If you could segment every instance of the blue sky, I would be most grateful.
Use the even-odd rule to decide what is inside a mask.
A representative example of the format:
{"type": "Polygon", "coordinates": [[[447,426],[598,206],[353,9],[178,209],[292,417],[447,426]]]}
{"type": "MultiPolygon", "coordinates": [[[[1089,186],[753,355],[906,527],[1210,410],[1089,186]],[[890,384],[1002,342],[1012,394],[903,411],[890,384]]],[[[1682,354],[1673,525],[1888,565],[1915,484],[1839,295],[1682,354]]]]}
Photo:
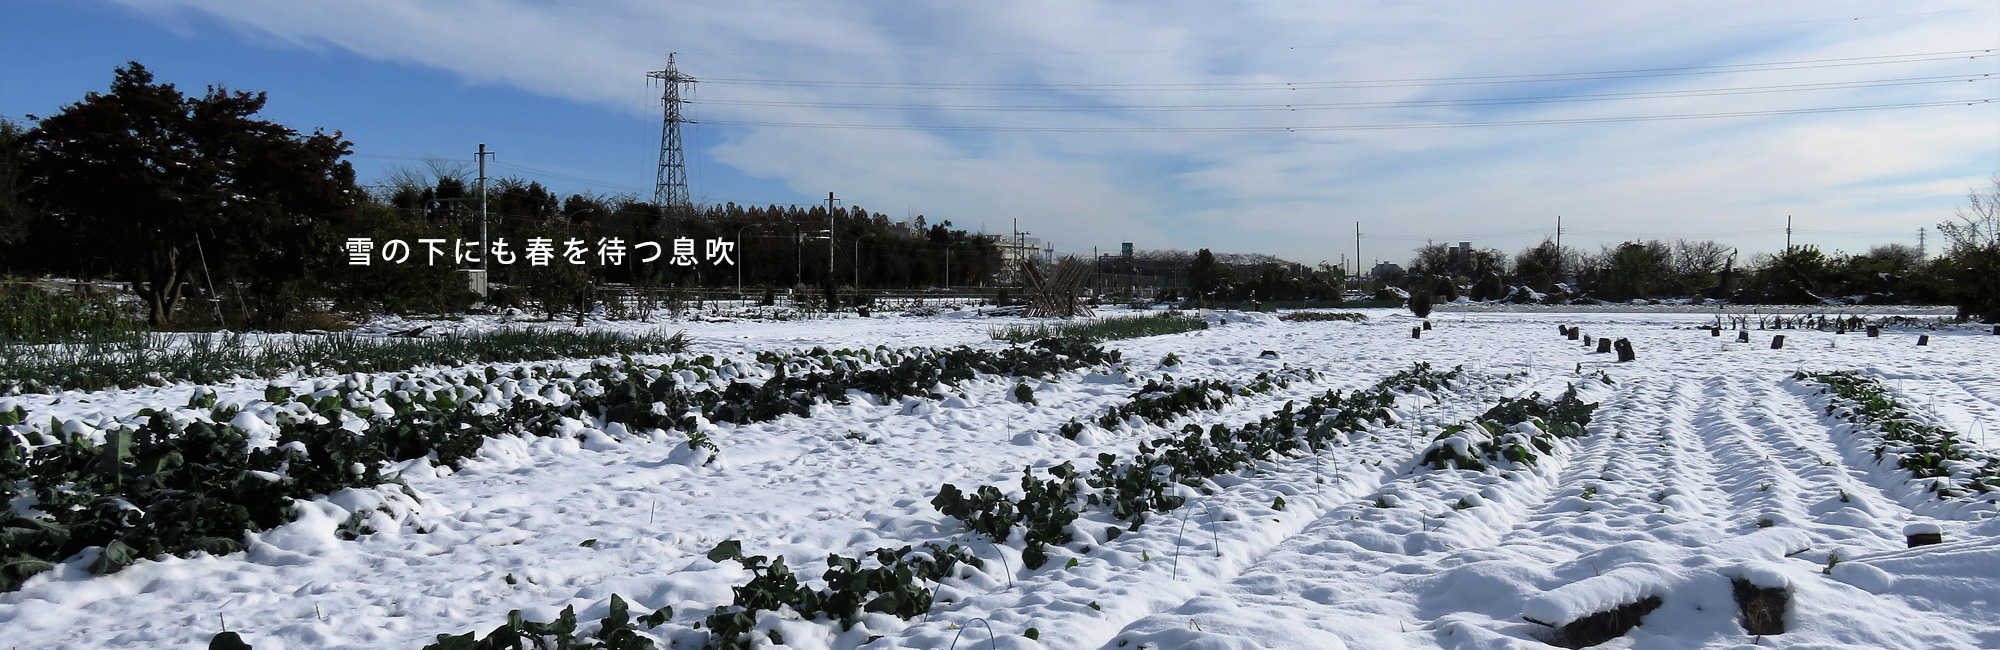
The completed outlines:
{"type": "MultiPolygon", "coordinates": [[[[269,92],[265,116],[305,132],[317,128],[342,131],[362,156],[352,159],[364,184],[377,182],[394,166],[424,166],[420,158],[451,158],[470,163],[479,142],[500,153],[490,174],[529,177],[564,192],[634,193],[650,197],[658,148],[659,118],[603,105],[537,94],[511,86],[468,82],[459,75],[425,66],[371,60],[339,47],[301,47],[235,29],[207,14],[185,11],[168,20],[108,3],[57,0],[8,0],[11,25],[0,49],[12,69],[0,79],[0,116],[50,115],[88,92],[108,87],[113,69],[127,61],[141,61],[162,80],[194,92],[217,82],[234,89],[269,92]],[[524,171],[515,165],[544,170],[586,182],[524,171]]],[[[690,148],[690,164],[703,172],[693,181],[717,201],[809,202],[773,180],[751,178],[701,157],[699,146],[690,148]]],[[[712,144],[716,129],[685,131],[692,147],[698,137],[712,144]]]]}
{"type": "Polygon", "coordinates": [[[1833,113],[1595,123],[1577,120],[1973,100],[1999,95],[2000,56],[1757,69],[1756,64],[2000,48],[2000,9],[1981,2],[1937,2],[1915,7],[1858,2],[1686,3],[1620,6],[1568,1],[1519,6],[1285,3],[1039,1],[993,4],[763,0],[715,3],[380,0],[280,4],[245,0],[7,0],[0,115],[47,114],[107,84],[112,68],[130,59],[191,90],[213,83],[271,93],[268,116],[300,129],[340,129],[354,142],[364,183],[427,156],[468,161],[481,141],[500,153],[494,173],[536,179],[560,191],[650,194],[659,134],[657,96],[642,77],[676,50],[683,70],[701,79],[688,113],[705,124],[686,129],[691,190],[706,202],[811,203],[828,192],[897,218],[913,213],[1002,232],[1013,218],[1069,253],[1119,245],[1271,253],[1308,263],[1352,254],[1354,221],[1363,222],[1364,258],[1400,260],[1423,241],[1471,241],[1511,252],[1539,241],[1563,214],[1567,242],[1590,248],[1636,236],[1716,238],[1753,253],[1781,247],[1785,214],[1797,215],[1801,241],[1844,250],[1915,238],[1915,229],[1947,219],[1965,191],[2000,172],[2000,103],[1833,113]],[[1560,124],[1246,133],[1187,129],[1441,124],[1554,120],[1560,124]],[[1494,105],[1410,106],[1409,102],[1631,93],[1678,95],[1494,105]],[[1697,91],[1922,78],[1934,83],[1701,95],[1697,91]],[[1372,103],[1395,106],[1287,111],[1150,110],[1159,107],[1372,103]],[[1499,76],[1686,67],[1691,74],[1624,74],[1555,83],[1499,76]],[[890,83],[896,87],[809,86],[735,82],[731,79],[890,83]],[[886,130],[731,125],[729,121],[887,126],[886,130]],[[1299,89],[1241,83],[1417,80],[1299,89]],[[1055,105],[1093,110],[935,110],[936,107],[1055,105]],[[936,131],[908,127],[998,127],[1025,131],[936,131]]]}

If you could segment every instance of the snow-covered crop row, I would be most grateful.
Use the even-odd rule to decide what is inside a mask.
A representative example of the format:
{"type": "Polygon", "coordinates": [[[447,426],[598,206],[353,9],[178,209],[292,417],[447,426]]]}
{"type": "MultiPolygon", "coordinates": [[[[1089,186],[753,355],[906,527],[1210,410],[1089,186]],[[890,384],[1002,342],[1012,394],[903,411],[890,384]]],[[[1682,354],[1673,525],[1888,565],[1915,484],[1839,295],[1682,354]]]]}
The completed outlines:
{"type": "Polygon", "coordinates": [[[704,430],[714,422],[755,423],[787,414],[808,416],[814,403],[845,403],[851,390],[883,402],[913,396],[946,399],[949,387],[983,372],[1031,377],[1117,361],[1117,353],[1075,341],[1047,340],[1030,347],[991,351],[966,348],[826,352],[822,350],[750,364],[721,361],[705,355],[652,367],[632,363],[600,364],[578,377],[521,366],[508,376],[495,371],[408,375],[381,383],[361,374],[299,386],[271,385],[262,400],[221,404],[214,392],[198,388],[186,406],[85,420],[40,421],[17,405],[5,411],[7,440],[0,441],[0,482],[25,484],[30,497],[1,515],[0,591],[15,589],[24,580],[80,553],[94,554],[86,564],[90,573],[112,573],[143,559],[200,552],[215,555],[241,551],[243,533],[272,529],[296,516],[288,504],[350,489],[381,493],[375,511],[354,510],[341,530],[347,538],[415,521],[414,495],[390,483],[415,464],[440,474],[458,468],[494,437],[527,436],[579,439],[586,446],[610,446],[631,438],[665,441],[668,430],[684,433],[674,454],[678,462],[702,466],[718,451],[704,430]]]}
{"type": "Polygon", "coordinates": [[[1851,372],[1799,373],[1793,379],[1813,389],[1813,399],[1821,403],[1825,416],[1845,422],[1832,428],[1833,435],[1847,440],[1851,461],[1869,462],[1868,455],[1881,466],[1905,471],[1910,479],[1883,486],[1902,495],[1905,505],[1922,508],[1944,516],[1964,518],[2000,511],[2000,453],[1982,448],[1948,426],[1941,417],[1903,406],[1880,380],[1851,372]]]}

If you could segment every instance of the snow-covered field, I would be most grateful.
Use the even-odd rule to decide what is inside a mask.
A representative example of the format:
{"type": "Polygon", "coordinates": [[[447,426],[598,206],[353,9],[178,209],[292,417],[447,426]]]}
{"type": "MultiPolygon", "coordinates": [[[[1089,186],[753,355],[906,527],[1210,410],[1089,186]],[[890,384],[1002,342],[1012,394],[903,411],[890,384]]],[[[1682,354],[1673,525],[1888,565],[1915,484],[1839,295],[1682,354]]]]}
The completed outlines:
{"type": "MultiPolygon", "coordinates": [[[[908,620],[871,612],[854,629],[765,613],[759,648],[988,648],[1011,648],[1545,648],[1549,627],[1656,596],[1641,625],[1600,647],[2000,648],[2000,494],[1938,499],[1892,463],[1878,462],[1869,432],[1827,413],[1828,398],[1793,373],[1850,369],[1881,380],[1906,404],[1991,450],[2000,441],[2000,337],[1973,330],[1883,332],[1881,338],[1803,330],[1710,336],[1713,313],[1440,312],[1418,340],[1408,313],[1374,309],[1367,322],[1281,322],[1264,314],[1216,313],[1207,331],[1106,343],[1123,354],[1123,368],[1092,368],[1029,382],[1036,404],[1017,402],[1015,378],[986,376],[962,384],[949,399],[855,400],[751,425],[703,425],[721,454],[705,466],[675,455],[681,433],[495,438],[456,473],[419,462],[402,472],[414,511],[357,539],[343,540],[336,528],[382,493],[354,490],[300,507],[300,520],[250,537],[247,552],[140,562],[112,575],[91,575],[82,556],[0,595],[0,645],[24,648],[196,648],[225,628],[259,648],[420,648],[442,634],[493,630],[515,609],[544,622],[571,605],[588,632],[618,594],[640,613],[671,605],[671,621],[641,634],[692,649],[708,635],[693,626],[752,577],[738,562],[705,557],[722,540],[740,540],[745,555],[781,556],[811,583],[830,555],[957,540],[987,562],[945,581],[929,614],[908,620]],[[1390,419],[1344,435],[1344,445],[1214,478],[1210,491],[1114,540],[1086,519],[1039,570],[1024,567],[1020,534],[994,545],[930,505],[942,484],[997,486],[1018,496],[1023,467],[1092,466],[1101,452],[1130,458],[1142,443],[1194,424],[1240,425],[1333,389],[1364,388],[1419,361],[1467,372],[1445,390],[1402,394],[1390,419]],[[1557,395],[1573,384],[1598,408],[1585,436],[1565,439],[1537,463],[1442,471],[1419,462],[1431,438],[1508,397],[1557,395]],[[1137,421],[1067,439],[1057,428],[1126,402],[1148,378],[1243,380],[1290,366],[1320,375],[1159,425],[1137,421]],[[1754,638],[1740,624],[1732,581],[1790,590],[1784,634],[1754,638]],[[1556,333],[1558,324],[1633,342],[1638,360],[1623,364],[1556,333]],[[1936,524],[1945,543],[1905,549],[1905,528],[1936,524]]],[[[751,363],[758,351],[960,345],[995,348],[987,328],[1020,321],[955,315],[647,325],[688,332],[695,353],[751,363]]],[[[34,419],[102,425],[105,417],[188,403],[190,386],[10,397],[34,419]]],[[[268,381],[216,386],[224,401],[260,399],[268,381]]]]}

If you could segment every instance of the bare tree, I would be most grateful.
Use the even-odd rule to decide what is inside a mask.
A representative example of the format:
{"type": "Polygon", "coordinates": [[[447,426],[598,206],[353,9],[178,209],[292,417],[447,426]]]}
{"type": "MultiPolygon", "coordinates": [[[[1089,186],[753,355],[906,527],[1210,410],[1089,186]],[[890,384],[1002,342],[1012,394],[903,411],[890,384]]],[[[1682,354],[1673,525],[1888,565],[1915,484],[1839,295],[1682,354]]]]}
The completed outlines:
{"type": "Polygon", "coordinates": [[[1946,240],[1949,254],[1976,249],[2000,249],[2000,174],[1996,174],[1991,181],[1991,186],[1983,193],[1977,190],[1969,190],[1966,196],[1967,205],[1955,210],[1954,215],[1959,221],[1938,224],[1939,230],[1946,240]]]}
{"type": "Polygon", "coordinates": [[[1967,204],[1954,213],[1958,221],[1941,223],[1938,228],[1947,241],[1943,261],[1950,282],[1948,291],[1959,308],[1960,318],[1980,317],[1990,322],[2000,321],[2000,174],[1996,174],[1986,192],[1970,191],[1967,195],[1967,204]]]}
{"type": "Polygon", "coordinates": [[[1696,275],[1711,275],[1722,270],[1732,251],[1732,247],[1712,240],[1693,241],[1677,240],[1673,246],[1671,267],[1678,273],[1696,275]]]}

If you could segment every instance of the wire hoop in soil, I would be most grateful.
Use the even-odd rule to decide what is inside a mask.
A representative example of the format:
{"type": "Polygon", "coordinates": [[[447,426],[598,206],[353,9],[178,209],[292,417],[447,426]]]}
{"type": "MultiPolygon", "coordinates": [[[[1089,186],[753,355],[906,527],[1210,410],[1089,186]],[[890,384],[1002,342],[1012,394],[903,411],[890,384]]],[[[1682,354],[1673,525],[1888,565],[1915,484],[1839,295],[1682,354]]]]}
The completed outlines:
{"type": "MultiPolygon", "coordinates": [[[[1205,499],[1197,499],[1204,509],[1204,513],[1208,515],[1210,528],[1214,536],[1214,544],[1216,556],[1220,558],[1221,554],[1219,539],[1219,529],[1216,525],[1214,507],[1205,499]]],[[[1184,536],[1186,524],[1191,517],[1183,517],[1176,540],[1173,564],[1173,579],[1178,580],[1178,562],[1184,536]]]]}
{"type": "Polygon", "coordinates": [[[982,618],[975,618],[966,622],[966,624],[959,627],[958,632],[954,637],[953,641],[950,648],[955,650],[956,645],[966,629],[969,628],[972,622],[977,622],[986,627],[989,634],[989,650],[993,650],[997,648],[996,641],[996,635],[988,622],[982,618]]]}
{"type": "Polygon", "coordinates": [[[996,555],[1002,563],[1008,582],[1010,589],[1013,585],[1011,565],[1006,559],[1003,551],[995,544],[989,541],[984,541],[988,546],[994,549],[996,555]]]}

